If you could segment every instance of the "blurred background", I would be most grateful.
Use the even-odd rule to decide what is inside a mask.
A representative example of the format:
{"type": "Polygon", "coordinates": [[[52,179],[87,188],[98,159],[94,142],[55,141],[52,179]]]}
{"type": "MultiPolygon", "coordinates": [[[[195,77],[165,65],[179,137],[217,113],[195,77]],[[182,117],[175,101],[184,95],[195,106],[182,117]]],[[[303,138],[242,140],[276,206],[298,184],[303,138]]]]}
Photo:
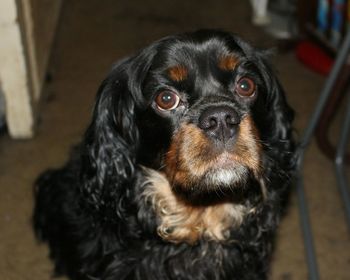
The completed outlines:
{"type": "MultiPolygon", "coordinates": [[[[114,62],[134,52],[155,40],[167,35],[202,28],[221,28],[239,35],[258,48],[272,50],[274,54],[271,59],[279,78],[296,113],[295,127],[298,135],[302,136],[349,26],[349,2],[336,0],[329,1],[275,0],[229,0],[215,1],[205,0],[171,1],[167,0],[133,1],[99,0],[1,0],[0,5],[0,256],[0,278],[7,280],[30,279],[42,280],[51,278],[52,265],[48,259],[48,247],[37,243],[33,235],[30,222],[33,205],[32,185],[39,173],[49,167],[58,167],[66,161],[70,148],[79,141],[90,119],[96,90],[114,62]]],[[[334,170],[334,156],[332,147],[336,147],[349,98],[347,87],[349,79],[349,63],[347,61],[340,74],[306,154],[304,167],[305,187],[321,279],[350,279],[350,236],[345,214],[343,201],[339,192],[334,170]]],[[[296,196],[293,191],[291,204],[278,232],[270,279],[278,280],[307,279],[308,275],[296,196]]],[[[349,164],[345,171],[350,174],[349,164]]]]}

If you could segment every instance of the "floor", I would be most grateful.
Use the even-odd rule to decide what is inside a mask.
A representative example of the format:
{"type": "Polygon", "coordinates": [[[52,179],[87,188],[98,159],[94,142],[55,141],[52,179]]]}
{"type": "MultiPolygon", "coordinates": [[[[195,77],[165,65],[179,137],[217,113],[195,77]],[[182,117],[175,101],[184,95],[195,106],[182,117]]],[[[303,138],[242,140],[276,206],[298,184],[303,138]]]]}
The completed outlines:
{"type": "MultiPolygon", "coordinates": [[[[45,98],[41,108],[36,137],[30,140],[14,141],[5,134],[0,137],[0,257],[0,278],[5,280],[32,279],[41,280],[50,278],[52,266],[47,257],[48,251],[46,247],[37,243],[33,235],[30,222],[33,205],[32,192],[32,185],[37,175],[46,168],[59,166],[65,162],[71,146],[78,142],[90,118],[96,89],[113,62],[130,53],[167,34],[207,27],[223,28],[237,33],[258,47],[273,48],[277,42],[262,31],[250,24],[250,15],[249,2],[236,0],[224,1],[219,6],[216,1],[196,0],[178,2],[166,0],[161,1],[153,0],[145,2],[140,0],[130,1],[115,1],[111,0],[99,1],[88,0],[82,1],[65,1],[50,66],[51,79],[44,88],[45,98]]],[[[342,202],[337,189],[332,163],[319,150],[313,142],[306,156],[305,181],[318,257],[321,279],[350,279],[350,236],[345,220],[342,202]]],[[[301,135],[324,82],[324,78],[304,67],[295,57],[294,52],[278,53],[272,58],[289,100],[297,114],[295,127],[301,135]]],[[[308,279],[295,194],[293,194],[289,210],[280,227],[278,234],[277,246],[271,270],[271,279],[276,280],[308,279]]],[[[338,120],[332,129],[332,135],[337,135],[338,120]]],[[[344,109],[340,108],[340,117],[344,109]]]]}

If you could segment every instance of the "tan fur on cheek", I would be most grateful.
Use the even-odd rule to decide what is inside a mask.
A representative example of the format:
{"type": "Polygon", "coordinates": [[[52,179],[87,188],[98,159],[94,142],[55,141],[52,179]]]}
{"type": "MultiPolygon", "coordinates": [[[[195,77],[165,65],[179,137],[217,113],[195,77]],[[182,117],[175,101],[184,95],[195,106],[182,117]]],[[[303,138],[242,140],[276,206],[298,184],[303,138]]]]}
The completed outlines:
{"type": "Polygon", "coordinates": [[[173,182],[184,187],[191,185],[191,181],[197,181],[202,176],[203,176],[210,166],[211,160],[214,158],[213,151],[211,144],[200,129],[194,125],[190,124],[184,124],[175,135],[165,160],[166,172],[168,178],[173,182]]]}
{"type": "Polygon", "coordinates": [[[239,129],[240,127],[239,132],[236,143],[234,149],[234,154],[238,156],[234,157],[237,161],[247,166],[257,174],[261,173],[261,168],[262,147],[259,141],[258,133],[256,128],[251,117],[247,116],[242,119],[239,129]]]}
{"type": "Polygon", "coordinates": [[[192,206],[183,201],[173,193],[168,181],[162,174],[154,170],[147,169],[148,179],[143,193],[143,197],[151,206],[154,210],[159,220],[157,231],[161,238],[170,242],[176,243],[185,242],[191,244],[195,243],[202,238],[211,240],[224,241],[229,237],[229,230],[233,227],[237,227],[242,223],[244,216],[248,211],[244,206],[231,203],[224,203],[211,206],[192,206]]]}

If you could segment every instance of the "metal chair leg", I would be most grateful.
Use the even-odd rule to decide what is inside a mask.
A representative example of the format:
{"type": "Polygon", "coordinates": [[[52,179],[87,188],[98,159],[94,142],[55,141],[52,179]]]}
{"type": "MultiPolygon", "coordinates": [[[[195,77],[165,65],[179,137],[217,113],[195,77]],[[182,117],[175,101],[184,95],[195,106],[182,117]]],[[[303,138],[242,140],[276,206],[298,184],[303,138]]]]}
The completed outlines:
{"type": "Polygon", "coordinates": [[[323,110],[342,67],[345,63],[349,53],[350,47],[350,31],[348,31],[341,47],[338,53],[336,60],[327,80],[326,80],[324,88],[320,95],[320,97],[303,136],[299,152],[298,170],[297,192],[300,216],[302,230],[304,238],[304,244],[305,248],[310,280],[319,280],[319,275],[313,239],[311,226],[309,217],[309,213],[305,195],[302,172],[303,168],[304,156],[305,151],[312,137],[323,110]]]}
{"type": "Polygon", "coordinates": [[[335,167],[339,190],[344,203],[345,212],[348,225],[350,231],[350,197],[347,179],[345,172],[344,164],[347,146],[350,134],[350,98],[349,96],[344,122],[342,128],[335,160],[335,167]]]}

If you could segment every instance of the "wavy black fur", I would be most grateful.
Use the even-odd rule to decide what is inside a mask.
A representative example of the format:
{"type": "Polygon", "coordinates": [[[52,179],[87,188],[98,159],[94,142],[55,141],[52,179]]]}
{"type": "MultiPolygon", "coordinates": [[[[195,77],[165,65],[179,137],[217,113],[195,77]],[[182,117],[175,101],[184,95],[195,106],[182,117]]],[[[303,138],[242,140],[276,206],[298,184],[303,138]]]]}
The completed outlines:
{"type": "MultiPolygon", "coordinates": [[[[67,275],[72,279],[143,280],[152,279],[196,280],[235,279],[267,279],[274,235],[288,191],[290,178],[294,168],[293,154],[294,150],[291,123],[294,115],[287,103],[282,89],[261,52],[257,51],[238,38],[225,32],[204,30],[197,32],[168,37],[154,43],[137,54],[116,64],[100,87],[91,123],[82,141],[67,164],[60,169],[47,171],[38,178],[35,189],[34,229],[39,239],[48,243],[50,247],[50,256],[55,263],[55,275],[67,275]],[[203,239],[191,245],[185,242],[177,244],[162,240],[157,234],[156,228],[158,221],[155,213],[140,197],[145,178],[144,170],[140,165],[155,169],[162,169],[162,155],[167,149],[175,124],[155,112],[151,105],[151,91],[159,86],[152,76],[156,70],[166,66],[179,44],[187,47],[187,55],[200,56],[203,60],[207,54],[203,54],[203,45],[233,51],[243,59],[258,84],[259,93],[255,102],[247,109],[253,116],[263,145],[264,177],[266,184],[268,197],[264,200],[256,189],[257,182],[253,180],[243,203],[256,205],[256,211],[246,216],[240,228],[231,230],[229,240],[224,242],[203,239]]],[[[161,77],[157,77],[157,83],[164,83],[161,77]]],[[[201,67],[199,62],[195,67],[201,67]]]]}

